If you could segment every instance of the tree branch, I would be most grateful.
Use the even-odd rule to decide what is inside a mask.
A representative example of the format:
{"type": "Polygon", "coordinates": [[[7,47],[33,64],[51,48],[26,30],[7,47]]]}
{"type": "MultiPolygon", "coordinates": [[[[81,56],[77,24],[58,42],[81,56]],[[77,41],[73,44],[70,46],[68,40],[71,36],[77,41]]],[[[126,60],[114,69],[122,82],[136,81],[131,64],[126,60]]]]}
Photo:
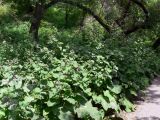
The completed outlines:
{"type": "Polygon", "coordinates": [[[129,9],[131,5],[131,0],[128,0],[128,4],[125,6],[124,11],[122,16],[116,20],[116,22],[121,28],[122,21],[126,18],[129,11],[129,9]]]}
{"type": "Polygon", "coordinates": [[[139,29],[143,29],[147,27],[145,27],[149,17],[149,13],[145,6],[139,1],[137,0],[131,0],[131,1],[139,6],[143,11],[145,15],[145,21],[136,25],[135,26],[128,29],[123,32],[127,35],[136,31],[139,29]]]}
{"type": "Polygon", "coordinates": [[[149,17],[149,13],[147,9],[140,1],[136,0],[130,0],[139,6],[143,11],[145,13],[146,19],[146,21],[149,17]]]}
{"type": "Polygon", "coordinates": [[[46,5],[45,4],[45,9],[47,9],[52,6],[58,3],[63,3],[71,5],[77,7],[81,9],[92,16],[97,20],[95,21],[98,21],[100,25],[104,28],[105,28],[106,31],[110,32],[111,30],[109,25],[105,24],[105,22],[95,13],[90,9],[77,2],[76,2],[69,0],[54,0],[52,1],[46,5]]]}

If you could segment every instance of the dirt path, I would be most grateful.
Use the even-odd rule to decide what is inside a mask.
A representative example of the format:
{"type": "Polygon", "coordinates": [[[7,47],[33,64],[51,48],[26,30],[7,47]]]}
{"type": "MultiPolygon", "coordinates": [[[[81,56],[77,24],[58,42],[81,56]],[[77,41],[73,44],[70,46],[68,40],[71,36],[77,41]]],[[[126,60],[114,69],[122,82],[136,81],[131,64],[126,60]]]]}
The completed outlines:
{"type": "Polygon", "coordinates": [[[148,87],[147,91],[146,89],[146,94],[145,101],[141,101],[137,104],[136,111],[131,113],[127,114],[127,119],[130,120],[160,120],[160,77],[156,79],[155,79],[150,87],[148,87]]]}

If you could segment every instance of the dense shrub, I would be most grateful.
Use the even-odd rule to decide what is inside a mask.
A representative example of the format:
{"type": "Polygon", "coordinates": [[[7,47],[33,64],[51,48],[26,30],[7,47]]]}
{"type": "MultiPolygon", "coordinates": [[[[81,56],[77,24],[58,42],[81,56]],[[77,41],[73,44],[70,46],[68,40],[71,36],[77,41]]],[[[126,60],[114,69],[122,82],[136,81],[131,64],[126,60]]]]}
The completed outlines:
{"type": "Polygon", "coordinates": [[[80,33],[79,35],[75,33],[70,34],[70,31],[60,32],[55,27],[47,27],[46,23],[40,30],[41,41],[42,43],[37,53],[32,51],[31,39],[26,34],[28,27],[27,23],[19,23],[18,27],[9,27],[10,29],[6,27],[0,30],[3,34],[3,40],[7,40],[1,45],[1,55],[5,54],[9,55],[11,59],[7,61],[1,60],[0,75],[0,99],[1,97],[0,106],[0,119],[16,119],[14,120],[22,119],[65,119],[73,119],[80,118],[100,120],[104,118],[108,110],[112,110],[118,113],[123,107],[127,111],[132,111],[134,107],[129,100],[131,97],[136,95],[137,91],[146,87],[149,83],[150,75],[159,70],[159,65],[158,56],[143,44],[143,41],[139,40],[124,41],[120,41],[121,37],[116,37],[118,40],[112,40],[100,41],[103,37],[103,32],[101,32],[102,36],[97,38],[95,34],[89,33],[84,34],[88,40],[83,42],[80,33]],[[5,53],[4,48],[8,51],[13,51],[10,53],[5,53]],[[115,46],[111,48],[110,43],[115,46]],[[15,45],[14,49],[10,48],[15,45]],[[91,36],[95,35],[95,37],[91,36]]]}
{"type": "MultiPolygon", "coordinates": [[[[4,17],[0,24],[0,106],[0,120],[41,120],[67,120],[82,119],[87,120],[91,119],[98,120],[102,120],[109,117],[110,113],[120,112],[122,110],[129,112],[134,110],[134,106],[132,103],[132,97],[137,96],[137,92],[146,88],[150,83],[155,74],[160,73],[160,55],[153,50],[151,48],[152,39],[155,38],[154,29],[149,31],[140,31],[127,37],[123,35],[118,31],[113,33],[109,36],[105,32],[95,21],[89,22],[82,28],[59,29],[55,27],[64,24],[59,21],[56,26],[51,23],[50,18],[63,19],[63,16],[50,16],[52,12],[56,12],[57,8],[53,8],[46,13],[46,17],[42,22],[39,32],[40,40],[39,46],[36,51],[34,51],[33,40],[28,32],[30,26],[29,22],[25,22],[20,20],[13,21],[15,20],[7,19],[11,22],[6,22],[4,17]]],[[[0,15],[5,16],[9,12],[1,12],[0,15]]],[[[76,17],[74,22],[78,22],[76,17]]],[[[64,14],[63,12],[59,14],[64,14]]]]}

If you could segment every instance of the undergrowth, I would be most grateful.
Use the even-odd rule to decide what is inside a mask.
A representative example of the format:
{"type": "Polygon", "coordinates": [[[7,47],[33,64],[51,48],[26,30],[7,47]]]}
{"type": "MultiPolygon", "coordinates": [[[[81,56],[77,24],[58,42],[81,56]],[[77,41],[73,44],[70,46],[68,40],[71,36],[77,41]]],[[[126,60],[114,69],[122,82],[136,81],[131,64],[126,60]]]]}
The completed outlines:
{"type": "Polygon", "coordinates": [[[40,30],[40,44],[36,52],[33,48],[33,42],[28,32],[30,24],[26,22],[18,20],[19,21],[5,22],[1,23],[0,30],[0,37],[1,41],[0,48],[0,120],[40,120],[38,119],[46,120],[67,120],[82,119],[87,120],[91,119],[98,120],[103,120],[109,116],[109,111],[113,111],[113,113],[119,112],[122,110],[129,112],[134,110],[134,106],[132,103],[132,97],[137,95],[138,91],[146,88],[149,84],[154,75],[160,73],[160,55],[152,50],[146,41],[151,41],[149,36],[144,35],[142,36],[134,34],[127,37],[113,34],[115,35],[104,40],[104,31],[96,23],[93,25],[87,25],[82,32],[78,28],[73,28],[69,30],[60,30],[46,21],[43,21],[40,30]]]}

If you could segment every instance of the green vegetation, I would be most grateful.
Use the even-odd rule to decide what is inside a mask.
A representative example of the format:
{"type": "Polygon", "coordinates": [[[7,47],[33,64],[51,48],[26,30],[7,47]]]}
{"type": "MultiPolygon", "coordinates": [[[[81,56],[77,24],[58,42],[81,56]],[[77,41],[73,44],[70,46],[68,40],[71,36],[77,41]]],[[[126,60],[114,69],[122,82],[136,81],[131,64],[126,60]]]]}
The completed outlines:
{"type": "Polygon", "coordinates": [[[109,119],[112,115],[124,110],[128,112],[134,111],[133,98],[137,96],[138,91],[145,89],[150,84],[151,80],[156,75],[160,73],[160,59],[158,38],[160,33],[159,0],[141,1],[142,6],[133,2],[127,12],[126,16],[122,15],[125,9],[128,4],[126,0],[121,3],[110,0],[108,8],[105,8],[102,4],[106,0],[98,1],[94,0],[88,1],[80,1],[78,2],[89,9],[83,11],[74,6],[74,2],[70,4],[65,4],[69,0],[61,0],[65,3],[60,3],[55,6],[48,9],[43,13],[43,17],[40,19],[41,25],[34,29],[29,28],[35,25],[33,12],[36,8],[37,3],[41,3],[41,5],[48,4],[52,0],[35,0],[3,0],[0,6],[0,120],[82,120],[100,120],[109,119]],[[95,17],[91,12],[86,12],[91,9],[98,18],[94,20],[91,16],[95,17]],[[138,26],[138,28],[129,33],[128,31],[138,26]],[[149,14],[143,12],[144,8],[148,10],[149,14]],[[105,14],[105,9],[108,9],[109,13],[105,14]],[[39,34],[35,34],[34,30],[38,30],[39,34]],[[155,42],[157,47],[151,47],[155,42]],[[110,30],[106,29],[108,25],[110,30]],[[124,18],[120,18],[121,14],[124,18]],[[114,22],[118,19],[118,23],[114,22]],[[104,27],[101,22],[104,22],[104,27]]]}

